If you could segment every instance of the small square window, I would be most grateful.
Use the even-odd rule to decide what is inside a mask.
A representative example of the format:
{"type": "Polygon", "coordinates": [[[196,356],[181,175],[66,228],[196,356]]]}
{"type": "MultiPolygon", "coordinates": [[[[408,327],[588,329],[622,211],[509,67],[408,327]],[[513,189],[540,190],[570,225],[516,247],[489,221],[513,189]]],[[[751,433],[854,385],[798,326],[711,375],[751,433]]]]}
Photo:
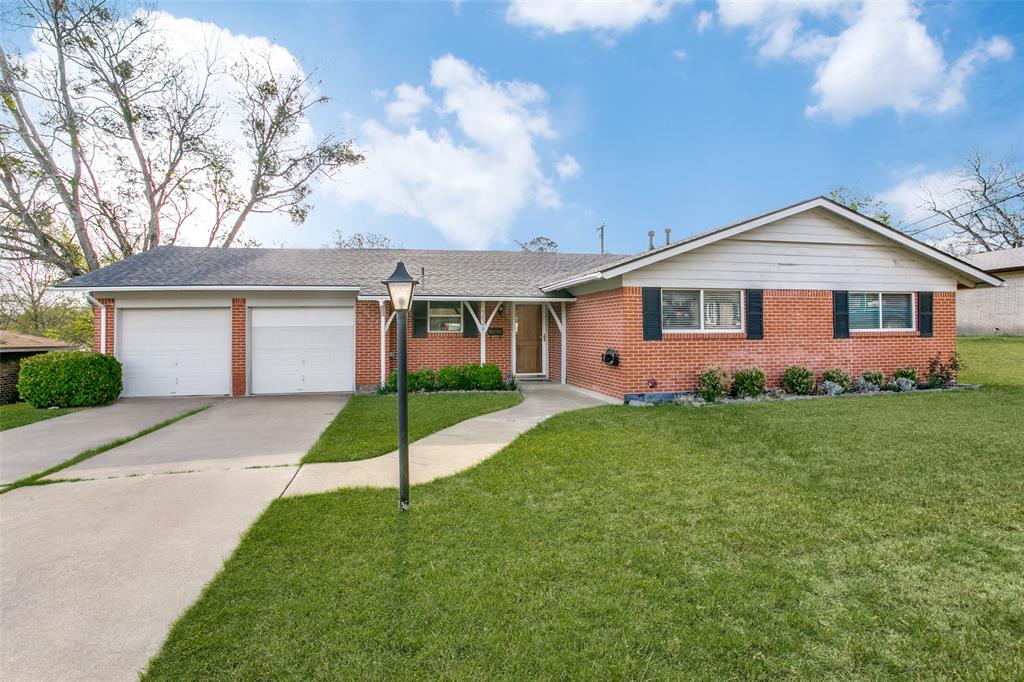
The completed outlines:
{"type": "Polygon", "coordinates": [[[462,332],[462,316],[461,303],[430,302],[428,309],[428,329],[432,332],[462,332]]]}

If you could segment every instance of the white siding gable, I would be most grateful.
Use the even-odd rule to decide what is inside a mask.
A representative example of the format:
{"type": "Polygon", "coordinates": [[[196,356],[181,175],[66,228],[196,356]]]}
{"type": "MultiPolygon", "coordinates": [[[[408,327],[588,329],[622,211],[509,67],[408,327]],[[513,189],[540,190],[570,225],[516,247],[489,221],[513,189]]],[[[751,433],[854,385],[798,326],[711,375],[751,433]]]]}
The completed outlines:
{"type": "Polygon", "coordinates": [[[632,271],[622,276],[623,286],[636,287],[809,289],[814,290],[950,291],[957,289],[956,275],[943,267],[931,264],[908,250],[845,219],[820,209],[812,209],[632,271]]]}

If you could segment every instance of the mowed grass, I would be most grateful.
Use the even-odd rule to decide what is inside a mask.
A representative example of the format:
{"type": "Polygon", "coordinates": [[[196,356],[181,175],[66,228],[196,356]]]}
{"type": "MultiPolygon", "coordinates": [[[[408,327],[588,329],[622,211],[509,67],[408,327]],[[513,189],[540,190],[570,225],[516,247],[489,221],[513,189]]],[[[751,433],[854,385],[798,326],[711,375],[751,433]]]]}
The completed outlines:
{"type": "Polygon", "coordinates": [[[14,428],[75,412],[80,408],[34,408],[29,403],[19,402],[0,406],[0,431],[14,428]]]}
{"type": "Polygon", "coordinates": [[[712,407],[600,407],[559,415],[524,435],[493,458],[462,474],[414,488],[410,514],[398,514],[394,491],[352,490],[276,501],[251,529],[223,570],[175,626],[146,679],[733,679],[1022,678],[1024,669],[1024,383],[1019,361],[1024,339],[963,344],[968,380],[1009,377],[1000,385],[972,391],[712,407]]]}
{"type": "MultiPolygon", "coordinates": [[[[395,395],[356,395],[351,398],[303,459],[303,463],[352,461],[369,458],[395,450],[397,446],[397,399],[395,395]]],[[[409,438],[413,441],[469,418],[513,406],[522,401],[522,394],[518,391],[492,392],[417,393],[409,396],[409,438]]]]}

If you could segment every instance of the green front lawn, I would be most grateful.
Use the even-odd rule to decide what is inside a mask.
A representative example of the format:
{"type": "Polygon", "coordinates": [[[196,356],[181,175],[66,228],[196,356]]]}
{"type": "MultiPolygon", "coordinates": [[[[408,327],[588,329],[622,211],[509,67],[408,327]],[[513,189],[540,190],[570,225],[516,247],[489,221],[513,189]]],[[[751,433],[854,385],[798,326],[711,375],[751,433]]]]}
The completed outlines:
{"type": "Polygon", "coordinates": [[[80,408],[35,408],[27,403],[21,402],[0,406],[0,431],[14,428],[75,412],[80,408]]]}
{"type": "Polygon", "coordinates": [[[949,678],[1022,679],[1024,666],[1024,377],[1020,376],[1024,338],[999,342],[965,342],[966,379],[1010,377],[981,391],[711,407],[599,407],[555,416],[473,470],[413,488],[411,513],[398,515],[395,491],[363,489],[277,500],[253,526],[223,570],[172,630],[162,652],[151,662],[147,679],[522,679],[949,678]]]}
{"type": "MultiPolygon", "coordinates": [[[[369,458],[395,450],[397,446],[397,399],[395,395],[356,395],[351,398],[303,459],[303,463],[352,461],[369,458]]],[[[522,401],[522,394],[518,391],[503,392],[431,393],[417,393],[409,396],[409,437],[413,441],[469,418],[510,407],[522,401]]]]}

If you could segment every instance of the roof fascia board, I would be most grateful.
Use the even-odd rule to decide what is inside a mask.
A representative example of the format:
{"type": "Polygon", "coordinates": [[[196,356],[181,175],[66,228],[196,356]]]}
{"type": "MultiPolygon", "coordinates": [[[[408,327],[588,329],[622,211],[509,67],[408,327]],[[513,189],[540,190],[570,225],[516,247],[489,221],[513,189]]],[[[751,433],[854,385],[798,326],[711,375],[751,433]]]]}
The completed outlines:
{"type": "MultiPolygon", "coordinates": [[[[546,296],[536,297],[508,296],[480,296],[468,294],[464,295],[414,295],[412,300],[441,301],[474,301],[497,302],[532,303],[557,302],[576,302],[576,297],[550,297],[546,296]]],[[[356,299],[370,301],[388,301],[389,297],[385,295],[360,295],[356,299]]]]}
{"type": "Polygon", "coordinates": [[[69,287],[58,285],[57,288],[67,291],[104,292],[164,292],[187,291],[320,291],[357,292],[361,289],[357,286],[260,286],[246,285],[228,286],[224,285],[208,286],[199,285],[185,286],[175,285],[159,286],[79,286],[69,287]]]}

